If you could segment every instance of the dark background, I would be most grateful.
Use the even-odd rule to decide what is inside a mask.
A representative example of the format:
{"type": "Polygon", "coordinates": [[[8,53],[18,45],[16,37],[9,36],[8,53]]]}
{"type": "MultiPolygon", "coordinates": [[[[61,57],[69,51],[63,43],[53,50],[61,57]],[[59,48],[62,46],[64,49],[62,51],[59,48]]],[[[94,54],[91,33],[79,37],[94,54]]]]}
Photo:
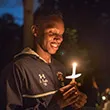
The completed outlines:
{"type": "MultiPolygon", "coordinates": [[[[91,65],[94,70],[92,74],[95,76],[98,85],[101,92],[102,92],[108,87],[110,87],[110,80],[109,82],[110,76],[110,66],[109,68],[110,62],[110,46],[110,1],[108,0],[44,0],[44,6],[50,8],[50,9],[55,8],[59,9],[62,13],[64,18],[65,26],[66,27],[73,28],[77,30],[78,32],[78,43],[82,48],[86,48],[91,62],[91,65]]],[[[16,24],[14,16],[9,14],[5,14],[0,17],[0,71],[4,68],[6,64],[10,62],[15,54],[19,52],[23,47],[23,29],[22,25],[16,24]]],[[[91,76],[88,76],[88,79],[91,79],[91,76]]]]}

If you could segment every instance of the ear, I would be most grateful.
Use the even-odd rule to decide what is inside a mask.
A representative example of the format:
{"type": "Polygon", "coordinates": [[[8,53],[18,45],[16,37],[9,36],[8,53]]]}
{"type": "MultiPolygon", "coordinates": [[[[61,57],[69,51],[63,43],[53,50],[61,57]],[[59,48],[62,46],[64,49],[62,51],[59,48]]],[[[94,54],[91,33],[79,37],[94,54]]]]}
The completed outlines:
{"type": "Polygon", "coordinates": [[[31,28],[32,33],[36,38],[38,34],[38,27],[36,25],[32,25],[31,28]]]}

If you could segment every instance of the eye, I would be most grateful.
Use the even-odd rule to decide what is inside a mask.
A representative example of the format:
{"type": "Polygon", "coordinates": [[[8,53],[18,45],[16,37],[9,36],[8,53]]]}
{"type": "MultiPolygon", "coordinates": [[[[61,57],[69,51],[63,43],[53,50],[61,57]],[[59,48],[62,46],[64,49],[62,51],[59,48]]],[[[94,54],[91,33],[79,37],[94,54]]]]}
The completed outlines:
{"type": "Polygon", "coordinates": [[[52,36],[57,35],[51,31],[47,34],[50,36],[52,36]]]}
{"type": "Polygon", "coordinates": [[[59,37],[63,37],[63,36],[54,32],[50,31],[47,33],[45,33],[49,36],[51,36],[54,37],[52,36],[59,37]]]}

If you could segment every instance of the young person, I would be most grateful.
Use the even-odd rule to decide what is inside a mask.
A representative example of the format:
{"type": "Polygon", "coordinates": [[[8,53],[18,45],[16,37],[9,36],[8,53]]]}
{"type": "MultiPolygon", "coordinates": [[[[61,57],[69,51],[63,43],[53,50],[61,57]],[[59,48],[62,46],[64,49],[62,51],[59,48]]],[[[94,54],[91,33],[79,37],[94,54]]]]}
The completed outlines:
{"type": "Polygon", "coordinates": [[[60,110],[70,105],[74,108],[74,110],[78,109],[82,107],[83,107],[86,102],[86,95],[78,90],[75,84],[71,82],[67,85],[64,86],[63,82],[64,77],[63,77],[66,73],[66,71],[63,65],[58,61],[53,58],[52,55],[56,53],[63,40],[64,27],[64,23],[62,19],[59,15],[55,14],[51,14],[46,16],[41,14],[42,15],[35,16],[35,21],[33,26],[31,27],[32,33],[34,37],[35,49],[33,50],[30,48],[25,48],[22,52],[15,56],[13,61],[3,70],[0,79],[1,83],[1,91],[0,96],[1,95],[0,99],[1,101],[2,109],[11,110],[60,110]],[[60,74],[62,78],[59,77],[60,74]],[[61,87],[62,85],[63,83],[63,87],[61,87]]]}

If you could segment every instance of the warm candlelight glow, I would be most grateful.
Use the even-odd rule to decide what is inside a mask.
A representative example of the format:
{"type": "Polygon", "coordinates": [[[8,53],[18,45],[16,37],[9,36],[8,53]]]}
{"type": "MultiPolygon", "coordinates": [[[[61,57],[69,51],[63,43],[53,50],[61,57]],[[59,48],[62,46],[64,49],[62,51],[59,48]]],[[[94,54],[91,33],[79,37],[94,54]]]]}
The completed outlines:
{"type": "Polygon", "coordinates": [[[74,79],[79,77],[80,75],[81,77],[81,73],[76,74],[76,70],[77,64],[75,61],[72,65],[72,75],[68,76],[65,77],[68,79],[73,79],[74,81],[74,79]]]}

